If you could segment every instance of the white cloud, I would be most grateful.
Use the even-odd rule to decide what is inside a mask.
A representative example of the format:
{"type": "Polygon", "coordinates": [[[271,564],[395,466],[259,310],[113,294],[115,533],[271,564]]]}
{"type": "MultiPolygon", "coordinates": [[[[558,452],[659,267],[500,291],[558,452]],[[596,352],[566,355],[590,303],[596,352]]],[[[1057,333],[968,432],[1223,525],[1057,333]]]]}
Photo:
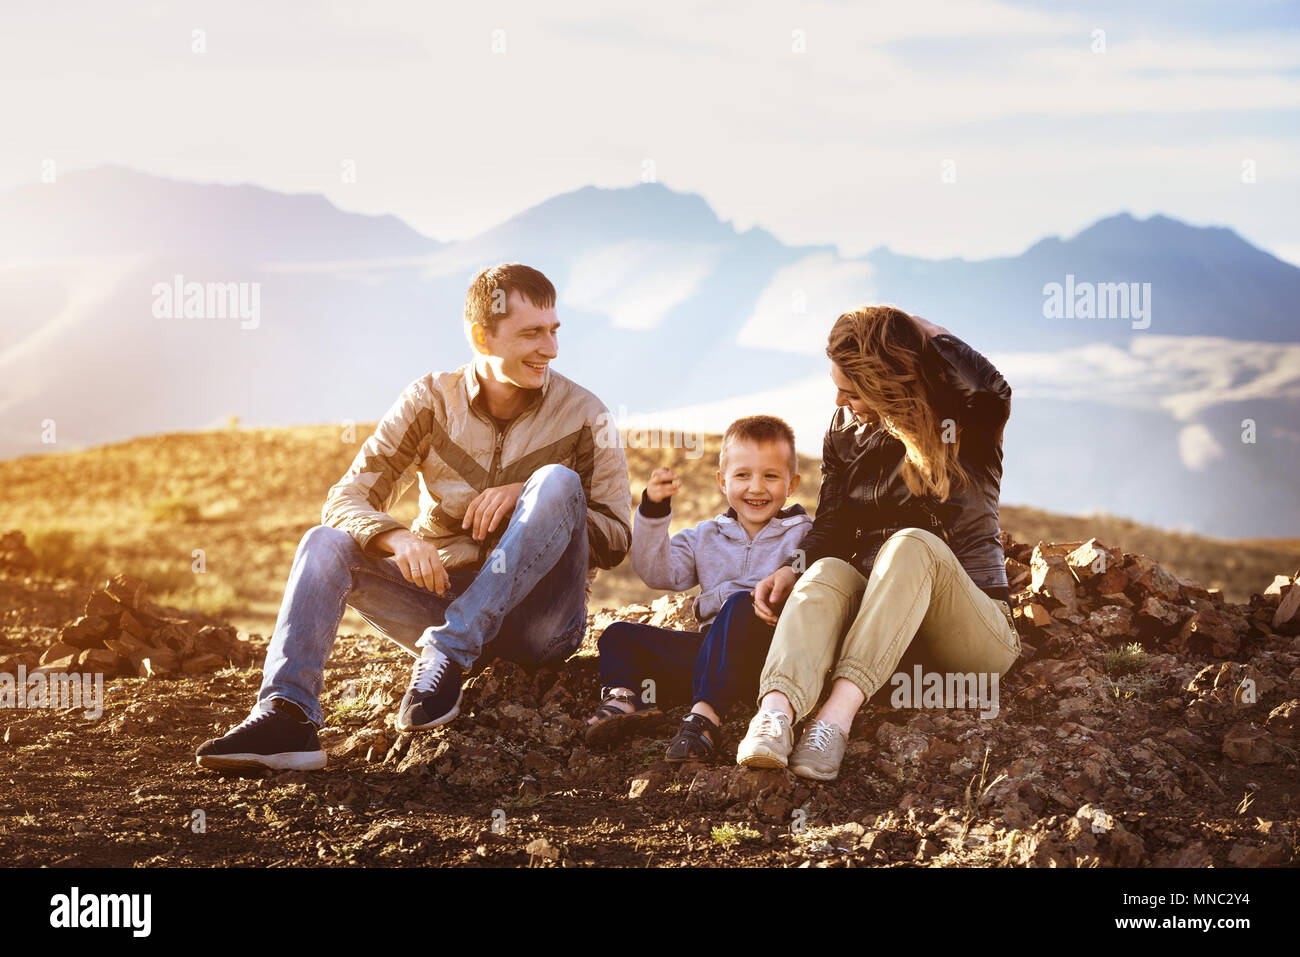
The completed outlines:
{"type": "Polygon", "coordinates": [[[1185,427],[1180,431],[1178,437],[1179,455],[1184,465],[1190,470],[1201,471],[1215,460],[1223,457],[1224,451],[1207,427],[1199,422],[1185,427]]]}
{"type": "Polygon", "coordinates": [[[1236,341],[1219,337],[1143,335],[1132,338],[1128,350],[1113,344],[1093,344],[1052,353],[991,353],[989,357],[1018,395],[1025,397],[1082,400],[1140,409],[1165,409],[1178,421],[1189,422],[1208,406],[1231,401],[1285,398],[1300,399],[1300,345],[1236,341]]]}
{"type": "Polygon", "coordinates": [[[737,343],[742,346],[771,349],[813,355],[824,353],[826,336],[837,315],[856,304],[874,302],[873,266],[865,262],[845,261],[828,252],[819,251],[777,271],[761,294],[753,312],[738,334],[737,343]]]}
{"type": "Polygon", "coordinates": [[[661,322],[672,308],[690,298],[703,280],[711,274],[723,250],[722,245],[633,240],[606,246],[582,255],[576,260],[561,295],[562,303],[610,316],[614,327],[628,329],[652,329],[661,322]]]}

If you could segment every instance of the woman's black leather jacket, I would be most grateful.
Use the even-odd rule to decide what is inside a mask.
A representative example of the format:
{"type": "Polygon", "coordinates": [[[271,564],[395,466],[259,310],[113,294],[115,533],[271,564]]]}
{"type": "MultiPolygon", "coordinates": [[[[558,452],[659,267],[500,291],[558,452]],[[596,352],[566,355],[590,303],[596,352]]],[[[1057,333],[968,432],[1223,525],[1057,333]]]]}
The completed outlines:
{"type": "Polygon", "coordinates": [[[960,458],[973,479],[972,486],[956,491],[945,501],[913,496],[900,475],[905,453],[903,444],[877,424],[858,426],[847,408],[837,408],[824,439],[821,486],[812,529],[802,543],[805,567],[824,557],[838,557],[853,564],[867,576],[879,547],[888,536],[902,527],[926,528],[945,540],[976,585],[994,597],[1007,600],[1007,583],[998,514],[1002,461],[1001,439],[1010,410],[1011,388],[986,358],[957,337],[944,333],[926,340],[921,366],[940,397],[939,420],[954,419],[961,427],[960,458]]]}

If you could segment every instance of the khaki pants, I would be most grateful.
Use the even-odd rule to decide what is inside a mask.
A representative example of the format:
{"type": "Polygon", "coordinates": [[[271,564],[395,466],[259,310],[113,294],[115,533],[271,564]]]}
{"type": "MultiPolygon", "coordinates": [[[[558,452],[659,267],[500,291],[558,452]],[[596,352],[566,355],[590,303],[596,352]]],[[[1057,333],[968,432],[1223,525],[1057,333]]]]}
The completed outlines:
{"type": "Polygon", "coordinates": [[[782,609],[760,682],[759,701],[767,692],[782,691],[791,702],[797,721],[807,716],[819,699],[827,677],[850,679],[869,699],[890,677],[915,637],[922,646],[920,650],[939,672],[1000,674],[1010,667],[1021,651],[1009,605],[980,591],[942,538],[919,528],[906,528],[892,535],[880,548],[868,579],[843,559],[819,559],[798,580],[782,609]]]}

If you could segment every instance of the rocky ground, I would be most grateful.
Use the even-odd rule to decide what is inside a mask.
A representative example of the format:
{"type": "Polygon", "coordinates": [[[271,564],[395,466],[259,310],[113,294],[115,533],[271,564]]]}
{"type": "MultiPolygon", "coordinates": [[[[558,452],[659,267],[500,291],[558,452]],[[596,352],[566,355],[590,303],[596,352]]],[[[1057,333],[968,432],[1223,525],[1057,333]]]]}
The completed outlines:
{"type": "Polygon", "coordinates": [[[868,866],[1275,866],[1296,864],[1300,825],[1296,722],[1300,706],[1299,587],[1288,574],[1240,605],[1167,572],[1154,561],[1093,542],[1005,544],[1023,656],[1001,682],[997,717],[981,717],[979,708],[893,709],[886,690],[860,712],[840,778],[822,785],[782,772],[739,769],[732,762],[749,713],[735,713],[725,726],[727,757],[717,765],[668,765],[661,755],[684,707],[673,708],[655,736],[629,740],[610,753],[591,752],[582,743],[583,720],[597,705],[596,635],[616,617],[684,628],[693,621],[681,597],[594,614],[584,651],[562,665],[531,674],[497,661],[468,680],[459,721],[430,733],[398,735],[391,723],[409,674],[409,657],[394,645],[359,635],[341,635],[326,675],[326,771],[223,777],[194,766],[193,747],[242,719],[257,692],[265,636],[242,636],[150,606],[139,591],[36,574],[11,538],[0,556],[0,672],[76,670],[83,655],[117,650],[101,716],[50,709],[0,710],[0,855],[17,865],[199,865],[868,866]],[[99,637],[100,644],[82,649],[68,637],[99,637]],[[141,613],[128,628],[126,598],[141,613]]]}

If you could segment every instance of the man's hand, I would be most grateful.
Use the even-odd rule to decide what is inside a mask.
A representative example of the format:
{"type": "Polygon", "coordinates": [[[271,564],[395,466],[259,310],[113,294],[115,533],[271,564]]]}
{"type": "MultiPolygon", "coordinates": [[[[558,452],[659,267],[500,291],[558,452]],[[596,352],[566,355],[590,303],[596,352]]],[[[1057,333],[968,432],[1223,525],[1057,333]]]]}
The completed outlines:
{"type": "Polygon", "coordinates": [[[373,542],[391,551],[404,579],[442,596],[450,586],[449,576],[442,563],[435,545],[415,535],[407,529],[393,529],[376,536],[373,542]]]}
{"type": "Polygon", "coordinates": [[[468,507],[461,528],[468,530],[472,528],[472,537],[478,541],[484,540],[488,534],[494,532],[502,520],[514,510],[524,486],[522,482],[509,485],[485,489],[471,501],[468,507]]]}
{"type": "Polygon", "coordinates": [[[757,584],[753,591],[755,615],[763,621],[773,626],[777,624],[779,614],[775,609],[782,605],[792,590],[799,576],[791,567],[786,566],[776,570],[757,584]]]}
{"type": "Polygon", "coordinates": [[[671,470],[664,468],[655,468],[652,473],[646,488],[647,497],[653,502],[659,503],[668,498],[680,490],[680,480],[671,470]]]}

